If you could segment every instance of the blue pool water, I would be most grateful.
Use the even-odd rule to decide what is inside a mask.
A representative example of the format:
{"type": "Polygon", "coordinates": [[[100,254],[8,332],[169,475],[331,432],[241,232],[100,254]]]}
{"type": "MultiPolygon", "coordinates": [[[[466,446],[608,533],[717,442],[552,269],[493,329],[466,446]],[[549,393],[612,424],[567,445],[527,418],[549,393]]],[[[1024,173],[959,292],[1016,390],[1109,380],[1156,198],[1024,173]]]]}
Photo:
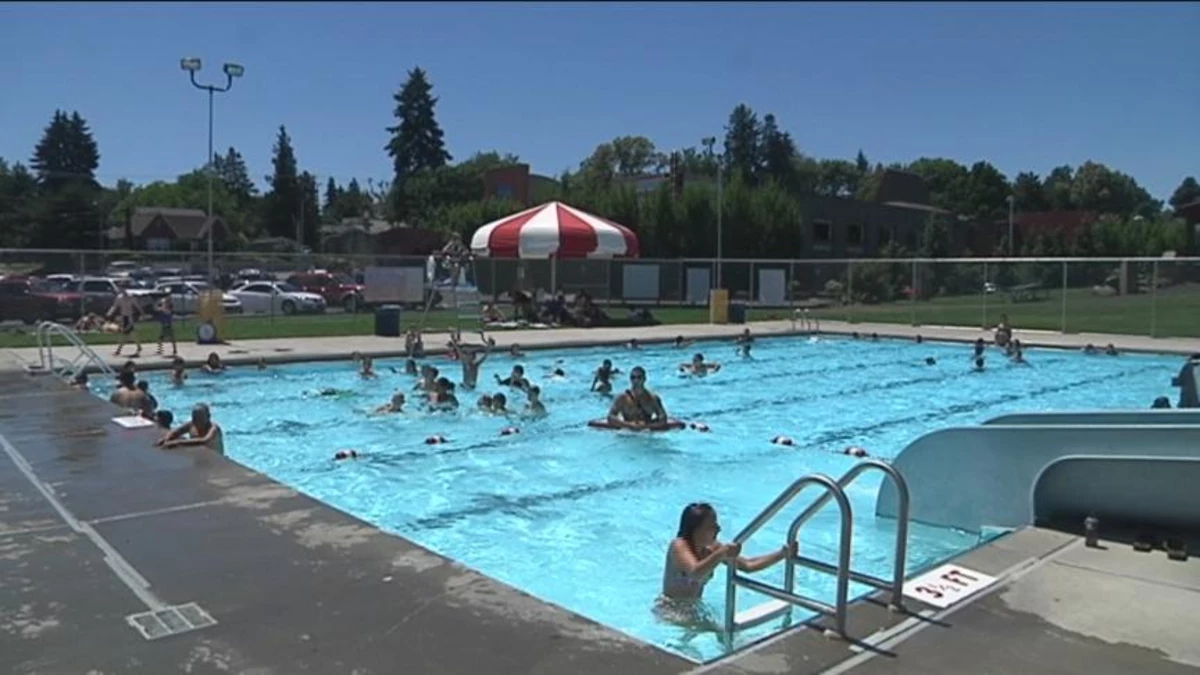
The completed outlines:
{"type": "MultiPolygon", "coordinates": [[[[1006,412],[1147,407],[1156,396],[1168,393],[1178,358],[1140,355],[1090,356],[1053,350],[1029,350],[1029,367],[1013,365],[992,349],[987,373],[970,373],[970,347],[954,344],[781,338],[758,340],[752,360],[737,357],[732,343],[702,343],[682,351],[663,346],[633,352],[612,348],[535,352],[519,360],[542,390],[550,415],[542,420],[511,420],[487,416],[474,409],[475,394],[460,390],[461,413],[370,415],[395,389],[410,390],[414,379],[403,375],[401,360],[377,361],[378,380],[363,381],[349,362],[279,366],[262,373],[246,367],[211,377],[195,371],[186,386],[172,389],[164,372],[148,376],[161,405],[183,419],[193,402],[208,401],[226,432],[227,454],[233,459],[327,503],[539,597],[654,644],[701,661],[719,657],[724,649],[713,634],[692,635],[658,621],[650,610],[660,587],[664,554],[684,505],[697,500],[714,503],[729,537],[796,478],[816,471],[839,477],[855,460],[838,453],[852,444],[889,459],[924,432],[946,426],[972,424],[1006,412]],[[615,386],[626,386],[628,368],[641,363],[672,416],[706,422],[713,430],[639,434],[588,429],[585,421],[604,415],[610,400],[588,392],[593,369],[606,357],[624,371],[615,386]],[[722,372],[700,380],[680,377],[676,367],[695,351],[726,364],[722,372]],[[363,454],[358,461],[333,462],[332,455],[345,447],[363,454]],[[318,397],[314,392],[331,386],[352,392],[340,397],[318,397]],[[783,433],[797,440],[795,448],[773,445],[769,439],[783,433]],[[426,445],[423,440],[434,433],[448,437],[448,445],[426,445]],[[500,430],[515,423],[521,434],[501,437],[500,430]],[[565,380],[549,377],[556,364],[566,370],[565,380]]],[[[883,577],[890,575],[894,527],[872,517],[879,476],[868,473],[848,490],[855,510],[854,562],[857,569],[883,577]]],[[[907,563],[913,571],[979,544],[979,534],[913,526],[907,563]]],[[[810,555],[833,562],[836,549],[837,517],[831,505],[802,532],[801,547],[810,555]]],[[[748,555],[776,549],[783,541],[786,526],[807,501],[803,497],[746,544],[748,555]]],[[[833,578],[803,571],[798,577],[803,593],[831,600],[833,578]]],[[[517,360],[498,353],[484,364],[481,391],[497,391],[493,374],[505,374],[517,360]]],[[[718,616],[723,603],[723,572],[716,574],[704,597],[718,616]]],[[[455,381],[461,379],[460,365],[437,356],[429,360],[455,381]]],[[[741,645],[778,627],[767,625],[741,635],[741,645]]],[[[746,608],[764,600],[742,592],[738,607],[746,608]]],[[[781,582],[782,566],[760,574],[766,581],[781,582]]],[[[510,391],[510,407],[519,408],[525,397],[510,391]]]]}

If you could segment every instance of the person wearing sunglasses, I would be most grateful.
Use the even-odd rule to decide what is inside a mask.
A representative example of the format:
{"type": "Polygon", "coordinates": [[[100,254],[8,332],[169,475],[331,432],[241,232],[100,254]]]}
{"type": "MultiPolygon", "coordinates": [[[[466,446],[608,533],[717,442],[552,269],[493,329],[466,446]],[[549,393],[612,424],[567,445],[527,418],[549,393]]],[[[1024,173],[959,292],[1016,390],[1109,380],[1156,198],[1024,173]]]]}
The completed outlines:
{"type": "Polygon", "coordinates": [[[720,563],[730,561],[741,571],[751,573],[766,569],[786,559],[790,553],[793,557],[798,555],[798,547],[794,541],[791,547],[784,546],[772,553],[748,558],[741,556],[741,543],[718,543],[717,536],[721,530],[716,510],[708,503],[692,503],[685,507],[681,515],[678,530],[668,549],[663,576],[662,603],[671,604],[695,602],[701,598],[705,586],[720,563]]]}
{"type": "Polygon", "coordinates": [[[646,373],[643,367],[637,366],[630,371],[630,388],[621,393],[614,401],[607,415],[607,421],[610,426],[617,428],[640,430],[661,428],[670,423],[665,409],[660,398],[645,387],[646,373]]]}

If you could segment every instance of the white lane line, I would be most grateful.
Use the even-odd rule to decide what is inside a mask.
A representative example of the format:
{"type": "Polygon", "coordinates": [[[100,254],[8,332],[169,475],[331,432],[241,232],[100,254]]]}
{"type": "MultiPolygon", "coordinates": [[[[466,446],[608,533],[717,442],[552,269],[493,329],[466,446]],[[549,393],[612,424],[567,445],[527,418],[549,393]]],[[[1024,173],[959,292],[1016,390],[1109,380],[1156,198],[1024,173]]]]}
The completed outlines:
{"type": "Polygon", "coordinates": [[[893,632],[890,637],[871,645],[877,649],[871,651],[865,650],[827,670],[821,671],[821,675],[839,675],[853,669],[878,656],[880,651],[888,651],[939,621],[1012,584],[1031,572],[1051,562],[1073,549],[1083,544],[1083,539],[1075,539],[1042,557],[1031,558],[1016,564],[995,576],[1000,580],[989,588],[946,609],[933,613],[924,620],[913,618],[907,620],[900,625],[909,624],[909,629],[904,632],[893,632]]]}
{"type": "Polygon", "coordinates": [[[63,529],[67,525],[60,523],[59,524],[49,525],[19,529],[8,530],[0,529],[0,539],[11,537],[44,533],[63,529]]]}
{"type": "Polygon", "coordinates": [[[88,523],[92,525],[96,525],[144,517],[171,513],[199,508],[223,503],[223,500],[217,499],[149,510],[119,514],[89,520],[88,523]]]}
{"type": "Polygon", "coordinates": [[[51,488],[38,478],[25,458],[1,433],[0,444],[14,464],[26,478],[43,496],[57,512],[64,522],[75,531],[90,539],[105,555],[104,560],[120,581],[126,585],[150,611],[158,611],[168,606],[149,589],[149,582],[106,540],[88,524],[79,520],[61,502],[53,492],[51,488]]]}

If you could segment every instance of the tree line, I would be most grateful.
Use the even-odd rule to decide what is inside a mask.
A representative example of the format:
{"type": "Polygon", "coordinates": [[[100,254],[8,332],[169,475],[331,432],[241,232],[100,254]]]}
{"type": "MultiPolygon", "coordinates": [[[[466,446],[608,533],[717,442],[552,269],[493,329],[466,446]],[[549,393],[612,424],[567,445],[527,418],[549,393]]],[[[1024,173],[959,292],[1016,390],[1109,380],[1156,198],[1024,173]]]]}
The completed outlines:
{"type": "MultiPolygon", "coordinates": [[[[1015,211],[1080,210],[1099,214],[1101,219],[1072,242],[1061,232],[1048,232],[1014,245],[1024,255],[1154,255],[1182,243],[1183,225],[1172,217],[1173,208],[1200,198],[1200,183],[1188,175],[1165,204],[1153,198],[1133,177],[1097,162],[1057,167],[1043,177],[1027,170],[1010,179],[985,160],[966,166],[952,159],[922,157],[906,164],[873,164],[862,150],[852,160],[806,156],[772,113],[760,115],[745,103],[731,111],[721,136],[704,137],[694,146],[663,151],[645,136],[627,135],[600,144],[578,166],[534,187],[533,201],[562,200],[637,230],[645,257],[711,256],[716,248],[716,183],[723,184],[724,251],[730,257],[795,257],[803,250],[799,230],[804,199],[812,195],[873,200],[885,169],[902,169],[920,176],[929,190],[931,203],[969,221],[990,222],[1005,219],[1011,195],[1015,211]],[[632,180],[649,175],[669,178],[651,194],[638,194],[632,180]]],[[[433,86],[425,70],[414,68],[393,98],[394,122],[382,150],[393,160],[391,179],[339,182],[302,168],[287,128],[281,124],[274,139],[271,170],[261,194],[240,151],[232,147],[213,156],[213,211],[227,221],[238,243],[261,237],[283,237],[320,250],[320,225],[362,216],[468,235],[479,225],[524,208],[512,200],[484,198],[484,175],[491,169],[520,163],[518,155],[484,150],[457,162],[446,149],[445,134],[437,120],[433,86]]],[[[109,187],[95,179],[101,156],[97,142],[80,112],[55,111],[27,164],[0,160],[0,247],[102,247],[108,227],[126,225],[137,207],[207,208],[208,169],[203,166],[172,180],[136,185],[124,179],[109,187]]],[[[941,253],[955,220],[933,216],[914,252],[892,243],[880,254],[885,257],[941,253]]],[[[1000,251],[970,251],[975,255],[991,255],[1000,251]]]]}

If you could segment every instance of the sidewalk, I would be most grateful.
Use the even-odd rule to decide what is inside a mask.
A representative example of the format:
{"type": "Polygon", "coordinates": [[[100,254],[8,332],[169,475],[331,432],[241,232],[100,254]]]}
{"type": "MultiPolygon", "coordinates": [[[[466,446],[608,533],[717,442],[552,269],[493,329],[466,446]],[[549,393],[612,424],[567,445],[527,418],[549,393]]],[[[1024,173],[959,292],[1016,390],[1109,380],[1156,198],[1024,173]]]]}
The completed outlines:
{"type": "MultiPolygon", "coordinates": [[[[680,335],[692,339],[730,339],[748,327],[757,336],[790,335],[794,329],[792,321],[758,321],[745,325],[681,324],[634,328],[511,330],[491,332],[499,348],[506,349],[515,342],[526,348],[562,348],[624,343],[633,338],[646,343],[667,342],[680,335]]],[[[254,363],[260,358],[273,362],[345,359],[354,351],[377,357],[403,356],[404,339],[372,336],[339,336],[335,337],[284,338],[240,341],[224,345],[200,345],[190,342],[179,344],[179,354],[190,363],[198,363],[215,351],[228,364],[254,363]]],[[[1141,336],[1084,333],[1074,334],[1034,331],[1017,331],[1017,337],[1028,347],[1080,348],[1089,343],[1101,347],[1110,343],[1124,351],[1185,354],[1200,353],[1200,338],[1153,338],[1141,336]]],[[[830,321],[820,323],[819,332],[826,334],[875,333],[882,337],[911,338],[921,335],[924,339],[969,342],[981,337],[990,341],[992,333],[971,327],[930,326],[830,321]]],[[[0,370],[17,370],[40,361],[35,348],[0,350],[0,370]]],[[[157,356],[150,345],[144,347],[138,362],[145,369],[169,367],[170,358],[157,356]]],[[[445,333],[428,333],[425,340],[427,352],[436,353],[443,350],[447,338],[445,333]]],[[[97,352],[115,367],[124,363],[129,356],[113,356],[111,345],[97,346],[97,352]]],[[[802,331],[797,323],[794,330],[802,331]]]]}

